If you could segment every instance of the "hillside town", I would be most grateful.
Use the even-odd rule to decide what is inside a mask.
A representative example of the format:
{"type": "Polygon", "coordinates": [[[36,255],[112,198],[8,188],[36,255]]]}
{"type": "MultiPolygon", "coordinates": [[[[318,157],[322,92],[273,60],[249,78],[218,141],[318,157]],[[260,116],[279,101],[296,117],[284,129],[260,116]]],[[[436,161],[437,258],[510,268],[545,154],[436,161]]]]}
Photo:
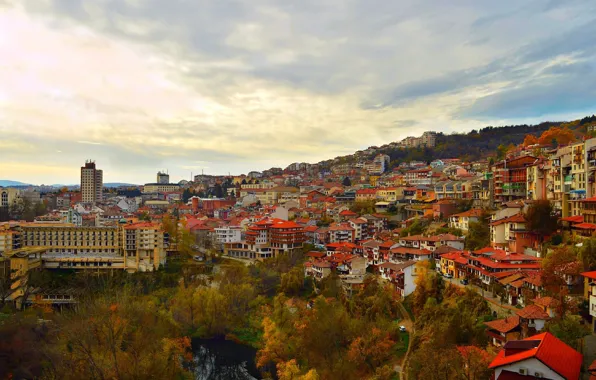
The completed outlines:
{"type": "MultiPolygon", "coordinates": [[[[484,323],[484,332],[492,348],[485,352],[499,353],[487,365],[494,379],[577,379],[596,365],[596,352],[585,347],[596,338],[596,241],[592,241],[596,228],[596,138],[568,138],[565,144],[540,144],[538,137],[531,136],[518,146],[511,147],[500,157],[492,156],[471,162],[453,156],[429,161],[396,162],[373,148],[355,153],[350,162],[333,161],[329,164],[293,163],[284,168],[277,168],[235,176],[197,175],[190,181],[171,183],[169,174],[159,170],[154,181],[141,186],[104,187],[100,162],[88,160],[82,167],[79,188],[53,188],[29,186],[0,188],[0,204],[4,221],[0,222],[0,274],[8,285],[2,300],[25,308],[40,302],[56,305],[76,303],[76,291],[32,288],[27,277],[35,271],[75,270],[97,273],[160,271],[172,257],[184,255],[197,262],[207,262],[219,257],[248,264],[303,254],[301,275],[319,284],[334,278],[348,297],[361,291],[372,277],[388,285],[397,300],[404,301],[415,296],[422,279],[435,272],[446,284],[475,292],[487,301],[493,317],[484,323]],[[550,322],[562,320],[585,332],[574,338],[572,348],[558,337],[550,322]]],[[[426,132],[419,138],[408,138],[397,144],[401,150],[434,145],[434,132],[426,132]]],[[[562,142],[567,133],[555,138],[562,142]]]]}

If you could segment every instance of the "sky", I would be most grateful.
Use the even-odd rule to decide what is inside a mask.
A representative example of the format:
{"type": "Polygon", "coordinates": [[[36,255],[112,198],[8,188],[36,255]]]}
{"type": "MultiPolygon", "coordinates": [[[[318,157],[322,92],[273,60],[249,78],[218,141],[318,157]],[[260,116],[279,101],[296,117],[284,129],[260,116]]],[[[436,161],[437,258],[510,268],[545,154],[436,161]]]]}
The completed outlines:
{"type": "Polygon", "coordinates": [[[86,159],[93,159],[104,172],[104,182],[153,183],[157,170],[169,170],[172,182],[190,178],[191,174],[237,174],[300,162],[315,162],[433,130],[448,133],[467,131],[487,126],[575,119],[596,112],[596,0],[398,0],[88,0],[0,0],[0,178],[36,184],[78,184],[80,169],[86,159]]]}

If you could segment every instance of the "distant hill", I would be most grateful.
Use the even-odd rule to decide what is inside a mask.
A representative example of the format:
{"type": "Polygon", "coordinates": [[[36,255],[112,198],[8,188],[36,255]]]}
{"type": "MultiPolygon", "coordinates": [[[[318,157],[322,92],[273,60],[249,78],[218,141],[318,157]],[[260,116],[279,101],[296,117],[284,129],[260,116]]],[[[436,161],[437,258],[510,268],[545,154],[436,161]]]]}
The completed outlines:
{"type": "Polygon", "coordinates": [[[0,186],[5,187],[11,187],[28,186],[32,186],[29,184],[18,181],[8,180],[0,180],[0,186]]]}
{"type": "Polygon", "coordinates": [[[392,167],[400,162],[405,162],[414,160],[429,162],[436,159],[447,158],[461,158],[465,160],[478,160],[495,154],[499,145],[507,146],[511,144],[518,145],[522,143],[526,135],[531,134],[538,136],[551,127],[561,125],[569,127],[575,133],[578,138],[585,134],[587,125],[596,122],[596,115],[569,122],[544,122],[534,125],[518,125],[494,127],[490,126],[477,130],[473,130],[467,133],[456,133],[447,135],[442,133],[437,134],[435,147],[431,148],[422,147],[416,148],[406,148],[398,147],[396,142],[377,147],[371,147],[366,151],[361,151],[354,154],[320,162],[318,164],[325,167],[343,163],[352,163],[358,161],[372,159],[376,154],[383,153],[390,156],[392,167]]]}
{"type": "Polygon", "coordinates": [[[108,188],[127,187],[137,187],[140,185],[125,183],[113,182],[115,183],[104,183],[103,186],[108,188]]]}

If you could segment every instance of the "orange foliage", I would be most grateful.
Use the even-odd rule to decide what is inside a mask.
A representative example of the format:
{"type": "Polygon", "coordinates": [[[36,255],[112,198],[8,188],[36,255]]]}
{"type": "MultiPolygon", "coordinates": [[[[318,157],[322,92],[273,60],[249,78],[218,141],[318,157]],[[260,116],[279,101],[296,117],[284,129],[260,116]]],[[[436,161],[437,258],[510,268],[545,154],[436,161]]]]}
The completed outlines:
{"type": "Polygon", "coordinates": [[[540,144],[545,145],[551,145],[555,140],[558,145],[566,145],[576,140],[573,132],[569,128],[565,127],[552,127],[543,133],[538,140],[540,144]]]}
{"type": "Polygon", "coordinates": [[[527,134],[522,144],[524,148],[525,147],[532,145],[538,144],[539,140],[535,135],[529,134],[527,134]]]}
{"type": "Polygon", "coordinates": [[[388,332],[383,332],[377,328],[372,328],[371,332],[363,337],[359,337],[352,341],[349,348],[348,355],[349,359],[358,365],[365,364],[369,366],[373,370],[386,361],[391,354],[391,348],[395,345],[395,341],[392,340],[388,332]]]}
{"type": "Polygon", "coordinates": [[[297,365],[295,358],[286,362],[281,362],[277,364],[277,373],[279,380],[318,380],[319,377],[316,370],[312,369],[307,373],[303,375],[299,374],[301,373],[300,367],[297,365]]]}
{"type": "Polygon", "coordinates": [[[266,366],[271,361],[278,363],[283,361],[286,353],[286,340],[283,336],[282,332],[277,328],[274,321],[267,317],[265,317],[262,323],[264,331],[263,338],[264,345],[262,349],[257,352],[257,367],[261,368],[266,366]]]}

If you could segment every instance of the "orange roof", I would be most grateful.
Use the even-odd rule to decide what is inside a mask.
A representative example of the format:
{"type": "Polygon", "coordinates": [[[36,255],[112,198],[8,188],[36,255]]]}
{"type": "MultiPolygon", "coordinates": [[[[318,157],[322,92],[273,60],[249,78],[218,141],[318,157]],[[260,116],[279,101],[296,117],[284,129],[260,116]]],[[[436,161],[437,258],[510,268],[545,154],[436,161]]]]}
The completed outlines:
{"type": "Polygon", "coordinates": [[[583,357],[581,354],[558,339],[551,334],[547,332],[537,335],[522,340],[526,342],[535,341],[537,346],[523,350],[517,350],[506,355],[506,351],[507,345],[511,345],[511,342],[521,342],[519,341],[511,341],[506,344],[504,349],[500,352],[490,365],[489,368],[497,368],[533,358],[537,359],[552,370],[564,378],[569,379],[579,379],[583,357]]]}
{"type": "Polygon", "coordinates": [[[546,297],[535,298],[533,301],[535,305],[538,305],[544,307],[554,307],[558,305],[559,301],[551,297],[546,296],[546,297]]]}
{"type": "Polygon", "coordinates": [[[512,316],[497,320],[486,322],[485,321],[485,325],[492,329],[496,330],[502,333],[506,333],[510,331],[519,326],[520,322],[520,316],[512,316]]]}
{"type": "Polygon", "coordinates": [[[478,217],[482,215],[482,209],[470,209],[470,210],[457,214],[450,215],[453,217],[478,217]]]}
{"type": "Polygon", "coordinates": [[[529,305],[518,311],[517,310],[516,314],[525,319],[534,319],[545,320],[549,319],[549,315],[540,307],[536,305],[529,305]]]}

